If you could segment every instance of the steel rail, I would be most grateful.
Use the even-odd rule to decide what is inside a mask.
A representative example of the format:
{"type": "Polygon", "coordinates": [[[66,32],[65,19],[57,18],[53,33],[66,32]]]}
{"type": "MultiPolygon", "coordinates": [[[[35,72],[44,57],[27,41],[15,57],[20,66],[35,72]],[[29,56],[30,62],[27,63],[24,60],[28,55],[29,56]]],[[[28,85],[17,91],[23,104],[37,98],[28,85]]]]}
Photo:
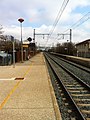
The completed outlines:
{"type": "Polygon", "coordinates": [[[85,70],[85,71],[90,73],[90,68],[85,66],[85,65],[78,64],[77,62],[69,61],[67,58],[68,55],[63,55],[56,53],[51,53],[53,52],[49,53],[49,54],[59,57],[61,59],[66,61],[71,63],[73,66],[73,64],[77,66],[77,67],[82,69],[85,70]],[[62,57],[63,58],[61,58],[61,57],[62,57]],[[83,67],[84,67],[84,68],[83,69],[83,67]]]}
{"type": "MultiPolygon", "coordinates": [[[[59,77],[60,72],[59,74],[56,68],[55,70],[54,64],[50,62],[54,60],[51,58],[50,57],[50,56],[45,55],[47,60],[48,60],[49,63],[51,67],[57,76],[59,80],[60,83],[65,91],[67,97],[69,98],[70,98],[70,102],[73,103],[73,104],[75,108],[78,112],[77,115],[78,113],[80,118],[78,119],[82,120],[86,120],[84,116],[83,115],[75,102],[70,94],[67,89],[64,85],[62,81],[60,81],[60,75],[59,77]],[[47,58],[48,57],[50,58],[47,58]],[[67,95],[68,95],[69,96],[67,96],[67,95]]],[[[55,61],[53,61],[61,67],[72,76],[78,80],[81,82],[79,83],[82,83],[85,87],[89,87],[88,88],[90,91],[90,86],[87,86],[88,85],[83,82],[82,81],[80,78],[79,80],[77,76],[73,74],[68,70],[64,67],[55,61]]]]}
{"type": "Polygon", "coordinates": [[[55,60],[51,57],[49,56],[51,59],[61,67],[73,77],[78,80],[78,82],[82,83],[88,90],[90,90],[90,86],[83,81],[83,80],[78,77],[73,73],[62,65],[55,60]]]}
{"type": "Polygon", "coordinates": [[[60,57],[56,59],[59,59],[66,62],[67,63],[68,63],[76,67],[81,69],[82,70],[86,71],[86,72],[90,73],[90,70],[87,70],[89,69],[84,66],[84,69],[83,66],[77,64],[68,60],[64,59],[59,56],[55,54],[50,53],[50,54],[55,56],[56,58],[57,56],[60,57]]]}

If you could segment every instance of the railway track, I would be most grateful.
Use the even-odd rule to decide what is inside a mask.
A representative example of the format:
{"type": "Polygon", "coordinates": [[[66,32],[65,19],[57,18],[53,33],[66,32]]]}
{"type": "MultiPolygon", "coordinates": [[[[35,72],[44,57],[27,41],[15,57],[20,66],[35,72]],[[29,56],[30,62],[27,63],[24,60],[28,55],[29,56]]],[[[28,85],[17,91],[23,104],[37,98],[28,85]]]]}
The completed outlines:
{"type": "Polygon", "coordinates": [[[51,53],[49,54],[53,55],[58,58],[58,59],[63,61],[69,64],[81,69],[89,73],[90,73],[90,69],[85,67],[85,66],[80,65],[76,63],[70,61],[62,58],[57,54],[53,54],[51,53]]]}
{"type": "MultiPolygon", "coordinates": [[[[49,70],[49,71],[51,74],[51,79],[53,79],[52,83],[54,87],[55,92],[58,103],[60,107],[60,109],[62,116],[63,120],[90,120],[90,87],[87,83],[85,78],[85,81],[83,78],[83,80],[72,71],[71,71],[70,67],[71,67],[69,62],[69,70],[66,64],[68,63],[66,61],[62,62],[62,61],[60,62],[57,57],[45,53],[45,58],[46,58],[49,70]]],[[[89,70],[85,70],[82,68],[79,67],[77,68],[83,70],[83,74],[84,72],[88,74],[89,74],[89,70]]],[[[76,67],[75,65],[74,67],[76,67]]]]}
{"type": "Polygon", "coordinates": [[[70,71],[72,72],[81,79],[85,82],[90,85],[90,69],[82,66],[69,61],[61,58],[57,56],[50,54],[50,57],[54,59],[54,61],[58,62],[60,66],[60,64],[61,64],[70,71]]]}

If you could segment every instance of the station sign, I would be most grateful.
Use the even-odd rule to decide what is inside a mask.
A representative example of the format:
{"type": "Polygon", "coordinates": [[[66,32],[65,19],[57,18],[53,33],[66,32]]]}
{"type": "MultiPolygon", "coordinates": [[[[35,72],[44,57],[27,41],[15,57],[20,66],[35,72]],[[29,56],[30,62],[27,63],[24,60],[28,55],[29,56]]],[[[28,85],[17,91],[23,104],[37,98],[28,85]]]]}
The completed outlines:
{"type": "Polygon", "coordinates": [[[23,45],[24,48],[28,48],[28,45],[23,45]]]}

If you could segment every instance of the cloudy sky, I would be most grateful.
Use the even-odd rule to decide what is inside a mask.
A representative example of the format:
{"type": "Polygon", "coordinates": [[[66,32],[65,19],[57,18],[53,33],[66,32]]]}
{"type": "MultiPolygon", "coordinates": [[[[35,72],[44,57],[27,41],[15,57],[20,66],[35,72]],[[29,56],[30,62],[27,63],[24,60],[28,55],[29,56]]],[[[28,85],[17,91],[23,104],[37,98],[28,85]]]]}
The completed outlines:
{"type": "MultiPolygon", "coordinates": [[[[33,39],[33,29],[36,29],[36,33],[48,33],[48,35],[53,28],[53,25],[60,9],[62,5],[62,3],[66,0],[0,0],[0,23],[3,27],[4,33],[6,35],[13,35],[15,38],[20,40],[20,23],[18,22],[18,18],[22,18],[24,19],[23,26],[23,40],[27,39],[28,37],[32,37],[33,39]]],[[[36,35],[36,41],[38,45],[44,45],[48,44],[49,46],[53,44],[64,42],[65,42],[69,39],[69,35],[65,35],[64,39],[62,39],[62,36],[57,36],[58,33],[61,34],[68,29],[67,34],[69,34],[69,30],[71,27],[73,25],[80,19],[87,14],[87,16],[85,16],[89,19],[82,24],[75,28],[72,28],[72,42],[76,43],[90,38],[90,18],[89,20],[90,14],[89,15],[90,9],[90,0],[69,0],[69,1],[58,22],[51,36],[50,37],[46,36],[45,35],[43,40],[43,36],[40,36],[36,35]]]]}

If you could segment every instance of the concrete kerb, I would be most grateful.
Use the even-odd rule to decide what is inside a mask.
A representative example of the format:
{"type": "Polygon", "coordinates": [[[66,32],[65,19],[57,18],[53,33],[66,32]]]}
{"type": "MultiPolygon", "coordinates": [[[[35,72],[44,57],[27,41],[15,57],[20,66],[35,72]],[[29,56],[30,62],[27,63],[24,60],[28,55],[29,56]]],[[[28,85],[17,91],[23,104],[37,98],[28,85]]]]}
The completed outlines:
{"type": "Polygon", "coordinates": [[[50,76],[48,72],[48,70],[44,56],[43,57],[46,68],[46,72],[48,77],[48,80],[50,91],[51,96],[54,109],[56,118],[56,120],[62,120],[60,112],[57,101],[55,95],[53,87],[51,81],[50,76]]]}

